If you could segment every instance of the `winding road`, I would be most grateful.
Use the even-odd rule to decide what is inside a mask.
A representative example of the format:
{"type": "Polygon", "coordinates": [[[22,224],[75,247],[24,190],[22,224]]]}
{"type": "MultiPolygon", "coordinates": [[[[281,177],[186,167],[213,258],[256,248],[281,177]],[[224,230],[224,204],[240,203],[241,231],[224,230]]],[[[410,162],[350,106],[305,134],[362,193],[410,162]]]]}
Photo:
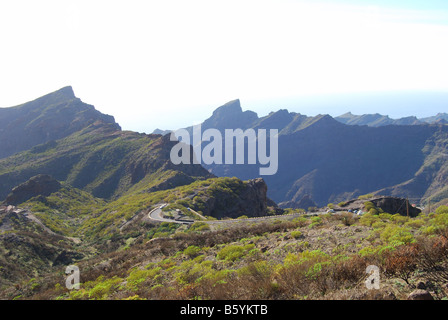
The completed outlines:
{"type": "Polygon", "coordinates": [[[163,217],[162,212],[163,207],[167,205],[168,204],[162,204],[160,205],[159,205],[148,213],[148,217],[149,219],[161,222],[165,222],[183,224],[190,224],[194,222],[177,220],[172,219],[168,219],[163,217]]]}
{"type": "MultiPolygon", "coordinates": [[[[222,224],[238,222],[263,221],[267,220],[280,219],[290,220],[304,215],[304,213],[294,213],[292,214],[269,216],[257,217],[242,219],[213,220],[200,221],[209,224],[222,224]]],[[[186,221],[164,218],[161,210],[168,204],[160,204],[155,208],[151,210],[148,214],[149,219],[161,222],[165,222],[183,224],[189,225],[197,221],[186,221]]],[[[315,215],[321,214],[326,212],[312,213],[315,215]]]]}

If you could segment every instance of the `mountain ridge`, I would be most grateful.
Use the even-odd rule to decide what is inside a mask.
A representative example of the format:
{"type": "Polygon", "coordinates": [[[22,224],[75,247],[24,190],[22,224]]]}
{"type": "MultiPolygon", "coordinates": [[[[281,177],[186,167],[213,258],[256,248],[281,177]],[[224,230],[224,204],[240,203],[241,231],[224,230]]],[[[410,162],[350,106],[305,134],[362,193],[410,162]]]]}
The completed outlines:
{"type": "MultiPolygon", "coordinates": [[[[333,202],[345,201],[363,194],[383,192],[403,197],[409,196],[425,202],[430,196],[441,192],[443,186],[439,183],[437,187],[432,182],[432,176],[447,182],[444,172],[445,163],[437,169],[426,164],[429,154],[422,151],[430,148],[431,140],[436,139],[441,147],[439,151],[444,150],[445,132],[447,127],[440,123],[415,122],[416,117],[408,117],[400,120],[398,125],[384,122],[385,117],[379,114],[363,117],[371,124],[353,125],[345,124],[329,115],[308,116],[282,109],[262,117],[255,117],[256,113],[244,112],[251,117],[244,117],[240,102],[230,102],[238,105],[228,109],[228,103],[222,106],[201,124],[202,130],[207,130],[212,122],[218,130],[229,129],[279,129],[279,170],[275,175],[264,177],[269,187],[268,194],[276,203],[300,202],[303,197],[309,197],[320,206],[333,202]],[[427,190],[413,191],[410,184],[402,184],[422,174],[418,174],[419,170],[432,172],[425,175],[427,190]],[[231,117],[245,121],[233,122],[226,121],[231,117]],[[223,122],[220,121],[219,115],[223,116],[223,122]]],[[[245,165],[203,165],[217,176],[235,176],[244,180],[259,177],[257,166],[249,165],[246,158],[245,165]]],[[[444,114],[439,114],[439,120],[444,114]]]]}
{"type": "Polygon", "coordinates": [[[122,129],[115,121],[113,116],[103,114],[95,109],[94,106],[84,103],[80,99],[76,97],[71,86],[67,86],[29,102],[17,106],[6,108],[0,108],[0,139],[1,143],[0,154],[0,158],[4,158],[18,152],[26,150],[36,145],[63,138],[88,126],[98,121],[103,123],[112,125],[117,129],[122,129]]]}

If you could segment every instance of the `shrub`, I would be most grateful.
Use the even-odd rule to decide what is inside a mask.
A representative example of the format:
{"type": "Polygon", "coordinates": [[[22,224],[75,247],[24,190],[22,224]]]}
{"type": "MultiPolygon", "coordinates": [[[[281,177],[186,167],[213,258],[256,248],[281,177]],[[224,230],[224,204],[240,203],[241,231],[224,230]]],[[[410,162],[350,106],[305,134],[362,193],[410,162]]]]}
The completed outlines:
{"type": "Polygon", "coordinates": [[[372,225],[373,228],[376,229],[380,229],[386,227],[386,223],[382,221],[377,221],[379,222],[374,222],[372,225]]]}
{"type": "Polygon", "coordinates": [[[203,222],[195,222],[190,226],[189,231],[206,231],[210,230],[210,226],[207,223],[203,222]]]}
{"type": "Polygon", "coordinates": [[[435,214],[448,214],[448,206],[446,205],[442,205],[438,207],[435,212],[437,213],[435,214]]]}
{"type": "Polygon", "coordinates": [[[433,235],[437,233],[437,229],[436,227],[431,225],[431,226],[422,227],[420,230],[424,235],[433,235]]]}
{"type": "Polygon", "coordinates": [[[244,256],[248,251],[252,250],[255,246],[254,244],[249,244],[244,246],[236,245],[230,245],[226,246],[220,250],[217,254],[217,258],[220,260],[234,261],[244,256]]]}
{"type": "Polygon", "coordinates": [[[307,227],[312,228],[316,226],[318,226],[322,224],[322,218],[320,217],[312,217],[311,220],[311,224],[307,227]]]}
{"type": "Polygon", "coordinates": [[[380,222],[380,218],[378,216],[370,214],[371,213],[367,213],[363,215],[362,216],[360,219],[360,223],[363,225],[368,226],[372,226],[374,223],[379,222],[380,222]]]}
{"type": "Polygon", "coordinates": [[[376,207],[372,202],[368,201],[366,201],[365,203],[364,201],[364,206],[365,210],[369,212],[372,209],[376,209],[376,207]]]}
{"type": "Polygon", "coordinates": [[[349,226],[353,225],[356,221],[356,216],[351,213],[347,212],[345,212],[340,215],[340,219],[345,226],[349,226]]]}
{"type": "Polygon", "coordinates": [[[386,243],[395,244],[393,245],[408,244],[414,242],[415,240],[413,236],[406,228],[398,226],[393,225],[389,225],[384,228],[384,229],[382,233],[380,234],[380,238],[386,243]]]}
{"type": "Polygon", "coordinates": [[[297,224],[298,227],[302,227],[306,226],[309,222],[309,220],[304,217],[297,217],[292,220],[292,222],[297,224]]]}
{"type": "Polygon", "coordinates": [[[360,200],[365,200],[373,197],[373,194],[364,194],[366,195],[361,195],[357,198],[360,200]]]}
{"type": "Polygon", "coordinates": [[[387,213],[380,213],[379,216],[380,219],[385,220],[391,220],[392,216],[391,214],[387,213]]]}
{"type": "Polygon", "coordinates": [[[292,231],[291,234],[291,236],[295,239],[297,239],[301,237],[302,236],[302,232],[301,232],[297,230],[296,231],[292,231]]]}
{"type": "Polygon", "coordinates": [[[156,277],[160,272],[162,268],[158,267],[153,269],[145,270],[137,269],[132,271],[126,280],[127,280],[127,287],[132,290],[137,290],[142,283],[148,279],[152,279],[156,277]]]}
{"type": "Polygon", "coordinates": [[[88,294],[90,299],[107,299],[107,297],[115,292],[118,288],[121,282],[124,280],[118,277],[114,276],[113,278],[102,281],[103,278],[101,278],[99,283],[95,285],[92,289],[89,290],[88,294]]]}
{"type": "Polygon", "coordinates": [[[201,249],[198,247],[193,245],[188,247],[183,251],[183,255],[184,254],[190,258],[194,258],[198,256],[201,249]]]}
{"type": "Polygon", "coordinates": [[[422,219],[413,219],[415,220],[410,220],[404,224],[405,226],[413,229],[418,229],[424,226],[425,225],[425,221],[422,219]]]}
{"type": "Polygon", "coordinates": [[[409,218],[405,216],[403,216],[397,213],[397,214],[392,215],[391,220],[399,224],[403,224],[409,220],[409,218]]]}
{"type": "Polygon", "coordinates": [[[409,280],[411,276],[417,268],[417,259],[418,253],[417,246],[413,245],[399,246],[397,249],[386,254],[385,265],[384,267],[387,275],[398,277],[405,281],[409,286],[409,280]]]}
{"type": "Polygon", "coordinates": [[[435,211],[439,211],[435,216],[433,222],[434,225],[439,228],[447,228],[448,226],[448,213],[444,213],[443,210],[438,210],[442,207],[440,207],[435,211]]]}

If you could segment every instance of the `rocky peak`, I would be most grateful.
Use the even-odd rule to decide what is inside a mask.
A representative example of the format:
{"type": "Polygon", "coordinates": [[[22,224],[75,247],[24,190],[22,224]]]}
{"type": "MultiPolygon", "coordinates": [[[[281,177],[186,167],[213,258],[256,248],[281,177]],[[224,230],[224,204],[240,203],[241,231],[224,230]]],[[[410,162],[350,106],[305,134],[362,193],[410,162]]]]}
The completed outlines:
{"type": "Polygon", "coordinates": [[[71,86],[67,86],[54,92],[18,106],[6,108],[0,108],[0,158],[6,157],[18,152],[29,149],[37,145],[43,144],[53,140],[64,138],[75,132],[83,129],[98,121],[102,123],[115,126],[117,130],[121,129],[112,116],[103,114],[95,109],[94,106],[84,103],[78,98],[76,98],[71,86]]]}
{"type": "Polygon", "coordinates": [[[243,112],[241,106],[239,98],[234,100],[230,101],[218,108],[213,112],[213,116],[218,116],[216,117],[223,116],[228,116],[228,115],[241,113],[243,112]]]}
{"type": "Polygon", "coordinates": [[[258,118],[257,114],[252,111],[245,111],[243,112],[238,98],[225,104],[214,111],[211,117],[204,121],[202,127],[204,130],[210,128],[215,128],[219,130],[230,129],[234,129],[238,128],[245,129],[251,126],[258,118]]]}

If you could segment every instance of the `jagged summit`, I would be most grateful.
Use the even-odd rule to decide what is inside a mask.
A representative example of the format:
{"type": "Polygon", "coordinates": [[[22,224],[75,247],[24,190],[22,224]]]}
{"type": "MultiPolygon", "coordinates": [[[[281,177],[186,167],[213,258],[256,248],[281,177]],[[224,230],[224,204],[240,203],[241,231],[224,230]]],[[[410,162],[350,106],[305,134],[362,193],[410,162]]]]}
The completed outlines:
{"type": "Polygon", "coordinates": [[[216,109],[213,113],[214,116],[231,113],[241,113],[242,111],[241,104],[239,99],[235,99],[235,100],[230,101],[220,107],[216,109]]]}
{"type": "Polygon", "coordinates": [[[65,97],[70,98],[76,98],[74,91],[72,86],[65,86],[60,89],[53,92],[54,93],[50,93],[47,95],[55,95],[55,94],[67,96],[65,97]]]}
{"type": "Polygon", "coordinates": [[[67,86],[26,103],[12,107],[0,109],[0,158],[6,157],[13,154],[30,148],[36,145],[63,138],[92,124],[98,122],[114,126],[119,131],[120,127],[115,121],[114,117],[109,115],[103,114],[95,109],[94,106],[84,103],[80,99],[76,98],[72,86],[67,86]]]}
{"type": "Polygon", "coordinates": [[[25,103],[20,105],[7,108],[2,108],[7,110],[16,109],[25,109],[42,108],[42,106],[48,106],[65,102],[70,101],[75,99],[79,100],[75,95],[73,88],[70,86],[66,86],[53,92],[44,95],[31,101],[25,103]]]}
{"type": "Polygon", "coordinates": [[[236,98],[236,100],[231,101],[218,108],[213,112],[212,116],[203,122],[202,129],[215,128],[219,130],[223,129],[238,128],[242,128],[242,129],[250,127],[254,121],[258,120],[258,115],[252,111],[243,111],[241,107],[240,100],[236,98]]]}

